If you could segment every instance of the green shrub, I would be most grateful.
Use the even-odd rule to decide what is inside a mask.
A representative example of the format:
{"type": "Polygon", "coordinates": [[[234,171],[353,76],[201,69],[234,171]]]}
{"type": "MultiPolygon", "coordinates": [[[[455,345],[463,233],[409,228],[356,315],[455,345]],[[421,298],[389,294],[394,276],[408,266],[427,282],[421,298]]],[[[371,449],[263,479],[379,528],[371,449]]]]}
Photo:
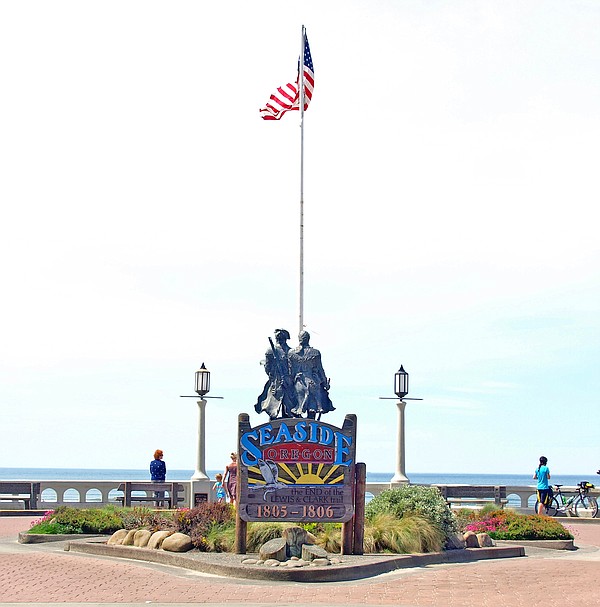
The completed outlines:
{"type": "Polygon", "coordinates": [[[126,529],[146,529],[153,532],[163,529],[170,529],[176,527],[172,515],[155,511],[145,507],[132,507],[134,508],[124,510],[121,515],[122,519],[122,527],[126,529]]]}
{"type": "Polygon", "coordinates": [[[221,526],[224,529],[234,526],[234,520],[235,512],[233,506],[227,503],[206,502],[190,510],[178,510],[173,517],[173,524],[177,530],[190,536],[192,540],[193,545],[199,549],[205,551],[209,550],[209,544],[206,540],[207,535],[212,528],[221,526]]]}
{"type": "Polygon", "coordinates": [[[29,533],[58,533],[109,534],[123,527],[120,511],[112,507],[83,509],[61,506],[55,510],[47,512],[43,518],[38,521],[30,528],[29,533]]]}
{"type": "Polygon", "coordinates": [[[380,512],[370,517],[365,526],[364,544],[365,552],[421,553],[430,552],[437,552],[441,550],[445,539],[443,531],[429,519],[421,515],[413,513],[408,513],[398,519],[393,513],[380,512]]]}
{"type": "Polygon", "coordinates": [[[197,527],[192,530],[191,538],[194,545],[202,551],[215,552],[233,552],[235,545],[235,541],[236,531],[234,522],[224,523],[216,523],[212,522],[205,528],[201,529],[197,527]]]}
{"type": "Polygon", "coordinates": [[[437,488],[414,485],[405,485],[399,488],[386,490],[371,500],[366,508],[366,519],[371,522],[375,516],[382,513],[391,514],[399,519],[408,514],[417,514],[426,518],[442,532],[445,538],[456,530],[456,525],[454,517],[442,495],[437,488]]]}
{"type": "Polygon", "coordinates": [[[558,539],[573,539],[573,535],[556,520],[550,517],[534,515],[515,515],[507,519],[505,527],[491,533],[489,535],[495,539],[515,540],[558,539]]]}
{"type": "Polygon", "coordinates": [[[37,523],[29,529],[28,533],[37,534],[78,534],[82,533],[80,528],[50,521],[42,521],[37,523]]]}

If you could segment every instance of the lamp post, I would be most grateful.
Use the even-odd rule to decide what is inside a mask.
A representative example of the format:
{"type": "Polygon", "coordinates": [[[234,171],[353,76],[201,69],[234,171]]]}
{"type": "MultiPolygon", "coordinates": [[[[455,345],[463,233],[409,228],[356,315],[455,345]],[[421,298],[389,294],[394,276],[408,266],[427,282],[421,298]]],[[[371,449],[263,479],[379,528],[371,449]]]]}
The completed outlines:
{"type": "Polygon", "coordinates": [[[201,397],[197,402],[199,409],[197,443],[197,454],[195,471],[191,479],[192,481],[209,480],[205,470],[205,413],[206,401],[204,397],[210,391],[210,373],[206,368],[203,362],[201,368],[195,374],[195,391],[201,397]]]}
{"type": "MultiPolygon", "coordinates": [[[[419,398],[405,398],[408,393],[409,375],[401,365],[399,370],[395,373],[394,380],[394,391],[397,397],[397,407],[398,411],[397,426],[397,447],[396,468],[395,473],[390,483],[410,483],[405,471],[405,426],[404,417],[406,404],[405,400],[423,400],[419,398]]],[[[379,397],[383,399],[390,399],[394,397],[379,397]]]]}
{"type": "MultiPolygon", "coordinates": [[[[217,398],[221,399],[223,397],[210,397],[206,396],[210,389],[210,371],[207,370],[203,362],[201,366],[195,374],[195,392],[201,397],[197,402],[199,408],[197,442],[197,453],[195,471],[191,478],[192,486],[191,507],[195,506],[200,500],[204,501],[208,501],[209,491],[209,478],[205,469],[205,411],[207,398],[217,398]],[[198,493],[197,489],[202,489],[206,488],[206,492],[198,493]]],[[[181,397],[198,398],[194,396],[183,396],[181,397]]]]}

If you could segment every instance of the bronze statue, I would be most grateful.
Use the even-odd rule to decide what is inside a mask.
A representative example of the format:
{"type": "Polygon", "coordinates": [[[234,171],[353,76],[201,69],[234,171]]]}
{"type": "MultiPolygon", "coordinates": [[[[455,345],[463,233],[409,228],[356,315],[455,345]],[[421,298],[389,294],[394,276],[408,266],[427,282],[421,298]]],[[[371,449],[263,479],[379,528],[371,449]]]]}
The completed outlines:
{"type": "Polygon", "coordinates": [[[271,346],[265,357],[265,371],[269,377],[255,405],[256,413],[266,411],[271,419],[300,417],[304,415],[312,420],[334,409],[328,393],[330,383],[323,369],[320,352],[309,345],[310,335],[305,331],[301,332],[299,337],[300,345],[292,351],[286,341],[290,338],[288,331],[278,328],[275,332],[276,345],[269,337],[271,346]]]}
{"type": "Polygon", "coordinates": [[[293,414],[300,416],[303,414],[312,419],[324,413],[335,410],[328,394],[330,383],[323,369],[320,352],[309,345],[310,335],[307,331],[302,331],[299,336],[300,345],[288,352],[291,374],[293,378],[297,401],[296,409],[291,410],[293,414]]]}
{"type": "Polygon", "coordinates": [[[275,345],[269,337],[270,347],[265,356],[265,371],[269,378],[255,405],[256,413],[266,411],[271,419],[297,417],[291,411],[296,408],[297,403],[287,355],[290,349],[287,341],[291,337],[286,329],[275,329],[275,345]]]}

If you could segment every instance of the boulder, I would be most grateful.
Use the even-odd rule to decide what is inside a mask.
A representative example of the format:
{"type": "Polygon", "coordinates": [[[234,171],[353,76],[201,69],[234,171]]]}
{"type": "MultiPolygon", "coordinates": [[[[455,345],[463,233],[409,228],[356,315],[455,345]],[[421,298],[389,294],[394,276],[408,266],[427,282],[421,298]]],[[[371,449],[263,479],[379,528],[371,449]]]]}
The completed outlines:
{"type": "Polygon", "coordinates": [[[285,538],[275,538],[270,540],[261,546],[259,550],[259,559],[266,561],[270,559],[275,559],[281,562],[286,560],[286,550],[287,544],[285,538]]]}
{"type": "Polygon", "coordinates": [[[446,544],[446,548],[450,550],[455,549],[465,549],[465,542],[463,534],[459,533],[455,533],[448,536],[446,544]]]}
{"type": "Polygon", "coordinates": [[[470,531],[466,531],[468,532],[465,532],[463,537],[464,537],[465,544],[467,548],[478,548],[479,546],[479,542],[477,536],[474,532],[470,531]]]}
{"type": "Polygon", "coordinates": [[[160,530],[153,533],[148,542],[147,547],[151,549],[160,549],[165,538],[166,538],[173,534],[173,530],[160,530]]]}
{"type": "Polygon", "coordinates": [[[327,552],[322,548],[316,545],[304,544],[302,547],[302,559],[305,561],[311,561],[317,558],[327,558],[327,552]]]}
{"type": "Polygon", "coordinates": [[[170,535],[163,540],[161,547],[163,550],[173,552],[187,552],[193,548],[192,539],[186,534],[177,532],[170,535]]]}
{"type": "Polygon", "coordinates": [[[306,530],[298,526],[292,526],[283,530],[283,537],[286,541],[288,554],[291,556],[301,557],[302,553],[302,546],[305,544],[313,544],[306,530]]]}
{"type": "Polygon", "coordinates": [[[128,535],[128,530],[124,529],[121,529],[114,532],[107,542],[107,545],[122,545],[124,538],[128,535]]]}
{"type": "Polygon", "coordinates": [[[134,536],[134,546],[139,547],[146,547],[150,538],[152,534],[149,530],[143,529],[139,529],[141,530],[137,530],[134,536]]]}
{"type": "Polygon", "coordinates": [[[311,565],[318,566],[328,566],[332,563],[326,558],[315,558],[311,563],[311,565]]]}
{"type": "Polygon", "coordinates": [[[494,543],[492,539],[489,535],[488,533],[479,533],[477,534],[478,546],[481,547],[493,547],[494,543]]]}
{"type": "Polygon", "coordinates": [[[280,561],[275,559],[268,559],[264,561],[264,565],[267,566],[272,567],[276,567],[280,566],[280,561]]]}
{"type": "Polygon", "coordinates": [[[134,538],[136,531],[137,530],[133,529],[128,531],[127,535],[123,538],[122,545],[131,546],[135,545],[134,544],[134,538]]]}

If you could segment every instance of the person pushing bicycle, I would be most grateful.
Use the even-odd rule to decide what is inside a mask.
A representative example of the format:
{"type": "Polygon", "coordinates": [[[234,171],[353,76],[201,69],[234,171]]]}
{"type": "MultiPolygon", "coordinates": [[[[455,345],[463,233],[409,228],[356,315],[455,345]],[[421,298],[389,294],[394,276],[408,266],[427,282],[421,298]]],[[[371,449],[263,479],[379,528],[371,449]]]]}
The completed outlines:
{"type": "Polygon", "coordinates": [[[551,490],[548,482],[551,477],[549,469],[547,465],[548,459],[544,456],[539,457],[539,466],[534,472],[533,478],[537,480],[537,495],[538,505],[537,514],[542,514],[542,508],[546,509],[550,503],[551,499],[551,490]]]}

